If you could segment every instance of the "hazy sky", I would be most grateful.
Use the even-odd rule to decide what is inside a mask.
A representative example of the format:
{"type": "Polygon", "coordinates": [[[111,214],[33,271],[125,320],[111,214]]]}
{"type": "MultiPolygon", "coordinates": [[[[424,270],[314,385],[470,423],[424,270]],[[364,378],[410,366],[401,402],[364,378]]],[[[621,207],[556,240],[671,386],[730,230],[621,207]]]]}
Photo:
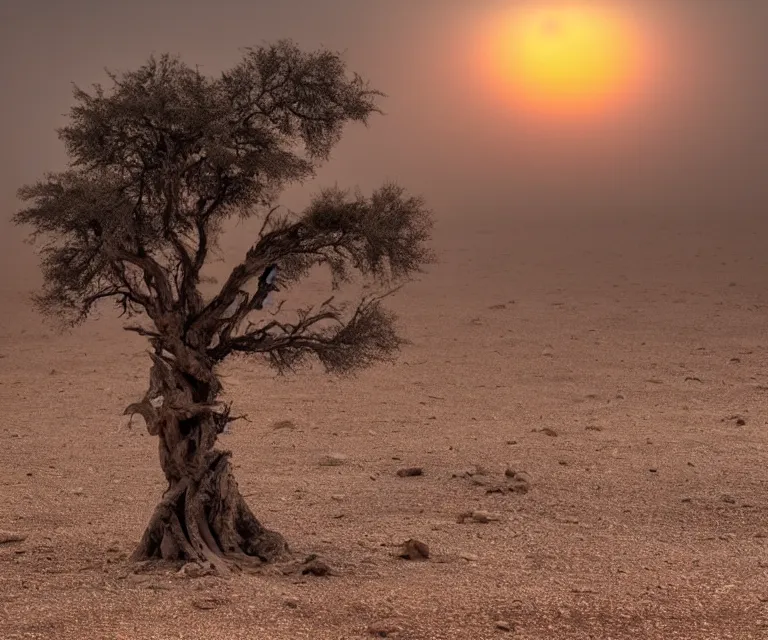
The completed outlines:
{"type": "MultiPolygon", "coordinates": [[[[152,53],[172,52],[212,75],[238,61],[239,48],[289,37],[308,49],[322,45],[344,51],[348,65],[390,96],[381,103],[387,116],[373,118],[370,128],[352,127],[319,180],[370,189],[390,177],[425,196],[440,216],[453,219],[611,215],[765,215],[768,192],[768,80],[764,66],[768,56],[768,2],[764,0],[624,0],[652,50],[664,52],[663,67],[643,106],[615,121],[579,127],[533,126],[520,120],[506,105],[477,90],[480,71],[472,52],[484,24],[517,3],[513,0],[386,0],[215,0],[131,0],[4,0],[0,9],[0,106],[3,116],[0,127],[4,150],[0,180],[0,265],[8,268],[20,235],[5,222],[16,208],[15,189],[46,171],[64,168],[65,156],[55,133],[72,103],[70,86],[105,82],[104,67],[116,70],[138,67],[152,53]]],[[[288,204],[299,208],[306,200],[307,189],[289,193],[288,204]]]]}

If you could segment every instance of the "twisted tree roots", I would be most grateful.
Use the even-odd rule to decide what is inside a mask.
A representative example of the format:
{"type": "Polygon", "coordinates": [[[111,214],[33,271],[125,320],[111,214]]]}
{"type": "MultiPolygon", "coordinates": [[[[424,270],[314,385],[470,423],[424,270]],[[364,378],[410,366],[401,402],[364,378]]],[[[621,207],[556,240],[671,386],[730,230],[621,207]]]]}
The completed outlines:
{"type": "Polygon", "coordinates": [[[197,474],[183,478],[170,486],[154,512],[137,548],[131,557],[133,561],[156,559],[175,561],[195,562],[211,567],[221,575],[228,575],[247,566],[254,566],[281,559],[287,555],[288,547],[284,538],[278,533],[265,528],[254,516],[240,493],[232,471],[228,452],[210,451],[205,458],[206,462],[197,474]]]}

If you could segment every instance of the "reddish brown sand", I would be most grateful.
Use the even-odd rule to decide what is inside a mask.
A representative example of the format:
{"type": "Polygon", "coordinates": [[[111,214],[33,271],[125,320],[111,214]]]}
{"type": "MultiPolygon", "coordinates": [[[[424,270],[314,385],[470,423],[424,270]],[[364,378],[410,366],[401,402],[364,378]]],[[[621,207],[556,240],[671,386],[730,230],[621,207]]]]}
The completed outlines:
{"type": "Polygon", "coordinates": [[[393,366],[380,366],[352,380],[334,380],[315,372],[278,380],[264,367],[232,362],[224,370],[227,395],[252,423],[237,422],[221,444],[233,450],[240,485],[263,522],[285,534],[297,554],[319,553],[340,575],[325,578],[268,572],[231,578],[177,578],[171,570],[134,573],[126,561],[164,487],[154,441],[137,418],[130,429],[121,411],[145,392],[149,362],[142,339],[122,332],[107,307],[102,318],[63,338],[41,327],[6,273],[0,317],[0,529],[27,535],[25,541],[0,544],[0,639],[348,639],[372,637],[378,623],[403,639],[517,639],[624,638],[743,640],[768,637],[768,251],[747,225],[636,223],[549,228],[544,224],[489,224],[470,230],[442,225],[435,234],[441,263],[391,300],[412,343],[393,366]],[[502,483],[507,465],[530,474],[528,494],[491,493],[471,479],[451,477],[475,464],[488,468],[487,483],[502,483]],[[396,546],[412,536],[430,545],[431,559],[421,562],[398,559],[396,546]],[[458,524],[457,515],[475,508],[500,513],[501,521],[458,524]],[[322,457],[335,452],[348,457],[341,466],[320,466],[322,457]],[[397,477],[403,466],[423,466],[422,477],[397,477]]]}

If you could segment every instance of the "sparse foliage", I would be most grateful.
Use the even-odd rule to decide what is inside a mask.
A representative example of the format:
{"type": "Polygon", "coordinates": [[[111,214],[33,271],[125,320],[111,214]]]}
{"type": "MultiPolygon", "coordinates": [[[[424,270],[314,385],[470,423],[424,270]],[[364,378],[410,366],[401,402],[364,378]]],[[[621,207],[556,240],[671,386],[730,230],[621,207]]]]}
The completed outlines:
{"type": "Polygon", "coordinates": [[[109,75],[114,86],[108,91],[97,84],[90,93],[77,88],[69,124],[59,131],[71,161],[68,169],[20,189],[19,197],[29,204],[14,217],[16,223],[32,226],[34,240],[42,242],[43,291],[34,298],[39,311],[67,327],[83,322],[101,299],[113,299],[126,317],[145,317],[149,324],[129,324],[126,329],[148,337],[153,348],[149,391],[125,411],[143,415],[150,433],[159,436],[161,465],[170,484],[134,556],[138,558],[157,556],[213,562],[222,573],[248,558],[273,559],[285,549],[281,536],[262,527],[242,499],[231,473],[228,453],[214,449],[216,438],[234,417],[217,398],[222,389],[215,366],[232,354],[260,358],[282,372],[314,358],[332,372],[347,373],[393,357],[402,342],[381,300],[433,259],[426,243],[432,222],[423,201],[388,183],[368,197],[335,188],[324,190],[299,215],[277,215],[276,199],[288,184],[311,177],[337,143],[347,122],[368,122],[381,95],[356,75],[350,78],[339,55],[330,51],[304,52],[287,40],[247,51],[238,65],[212,79],[169,55],[151,59],[136,71],[109,75]],[[280,313],[259,319],[267,295],[278,287],[263,275],[276,266],[283,293],[319,266],[330,270],[334,290],[359,278],[377,290],[350,307],[330,300],[285,319],[280,313]],[[229,218],[262,217],[261,232],[215,296],[206,300],[201,291],[202,273],[229,218]],[[246,287],[257,282],[254,294],[246,287]]]}

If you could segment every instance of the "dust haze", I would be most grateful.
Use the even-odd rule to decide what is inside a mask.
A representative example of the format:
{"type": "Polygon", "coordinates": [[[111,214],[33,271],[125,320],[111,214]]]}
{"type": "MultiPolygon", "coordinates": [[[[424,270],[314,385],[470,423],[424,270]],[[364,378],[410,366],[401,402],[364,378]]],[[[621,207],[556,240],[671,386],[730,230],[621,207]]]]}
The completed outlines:
{"type": "MultiPolygon", "coordinates": [[[[271,638],[371,637],[365,630],[382,619],[409,638],[503,638],[502,621],[528,638],[630,637],[757,638],[766,629],[767,493],[768,284],[768,82],[768,4],[762,0],[623,0],[655,51],[664,53],[652,89],[636,108],[604,121],[578,125],[528,122],[478,89],[472,54],[482,21],[522,0],[361,2],[357,0],[54,2],[9,0],[0,12],[0,129],[4,152],[0,164],[0,393],[8,419],[1,427],[1,528],[29,532],[23,554],[0,544],[0,591],[8,618],[0,618],[0,637],[21,638],[62,628],[61,637],[170,637],[179,637],[166,611],[194,615],[194,637],[244,637],[242,629],[260,629],[271,638]],[[72,104],[72,85],[110,84],[103,71],[137,68],[151,53],[171,52],[213,76],[237,61],[242,47],[280,40],[343,51],[349,67],[388,95],[368,127],[352,125],[314,181],[288,190],[280,202],[297,211],[325,184],[370,191],[389,179],[424,197],[435,216],[434,246],[440,261],[392,302],[410,341],[398,364],[336,383],[315,377],[285,381],[238,365],[226,386],[236,407],[254,418],[229,436],[243,487],[259,493],[259,507],[300,547],[345,560],[343,575],[326,583],[254,582],[204,585],[225,594],[235,611],[226,622],[187,606],[197,589],[170,579],[124,581],[117,556],[131,549],[162,489],[154,442],[118,415],[146,386],[146,342],[122,334],[110,308],[70,336],[56,337],[33,314],[26,295],[42,281],[26,230],[11,225],[18,187],[65,167],[66,157],[56,134],[72,104]],[[406,566],[386,555],[386,548],[411,536],[426,540],[443,561],[406,566]],[[487,492],[509,464],[531,475],[531,490],[521,496],[487,492]],[[502,523],[457,524],[455,515],[470,508],[502,514],[502,523]],[[32,622],[25,608],[26,580],[49,607],[32,622]],[[84,581],[110,603],[100,610],[71,587],[84,581]],[[316,460],[338,450],[351,462],[330,472],[316,460]],[[424,478],[398,478],[397,467],[425,466],[424,478]],[[90,620],[92,633],[60,612],[76,611],[90,620]],[[472,465],[487,467],[490,479],[476,478],[472,465]],[[290,417],[292,428],[275,430],[269,425],[290,417]],[[251,603],[253,589],[269,591],[251,603]],[[272,399],[266,409],[254,395],[272,399]]],[[[258,222],[225,235],[217,277],[246,251],[258,222]]]]}

